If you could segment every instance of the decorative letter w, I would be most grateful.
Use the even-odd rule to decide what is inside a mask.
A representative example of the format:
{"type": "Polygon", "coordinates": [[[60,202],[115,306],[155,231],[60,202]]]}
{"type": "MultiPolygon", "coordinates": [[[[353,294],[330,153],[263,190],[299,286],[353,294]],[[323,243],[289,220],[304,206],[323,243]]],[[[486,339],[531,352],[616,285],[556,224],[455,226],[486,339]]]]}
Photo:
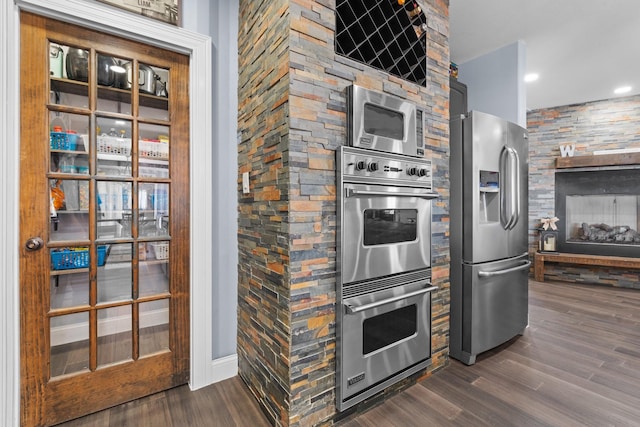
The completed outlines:
{"type": "Polygon", "coordinates": [[[560,145],[561,156],[564,157],[572,157],[574,156],[575,144],[562,144],[564,145],[560,145]]]}

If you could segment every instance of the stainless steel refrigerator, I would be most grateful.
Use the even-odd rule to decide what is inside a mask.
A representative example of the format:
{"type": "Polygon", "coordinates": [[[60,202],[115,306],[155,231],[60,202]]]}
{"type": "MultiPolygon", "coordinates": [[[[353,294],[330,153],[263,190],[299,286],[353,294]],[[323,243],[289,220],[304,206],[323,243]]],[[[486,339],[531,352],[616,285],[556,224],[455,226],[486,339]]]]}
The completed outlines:
{"type": "Polygon", "coordinates": [[[451,142],[450,172],[451,190],[451,275],[450,356],[468,365],[474,364],[477,355],[498,346],[523,332],[528,323],[528,272],[530,264],[528,257],[528,158],[527,131],[518,125],[485,113],[474,111],[450,120],[451,142]]]}

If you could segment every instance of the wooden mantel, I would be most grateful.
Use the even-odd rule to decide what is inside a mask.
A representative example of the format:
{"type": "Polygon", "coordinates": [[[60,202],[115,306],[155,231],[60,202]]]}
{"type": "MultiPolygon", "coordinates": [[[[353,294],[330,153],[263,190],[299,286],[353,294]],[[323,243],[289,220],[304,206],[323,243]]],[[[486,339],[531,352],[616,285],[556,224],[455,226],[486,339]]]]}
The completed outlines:
{"type": "Polygon", "coordinates": [[[611,154],[601,155],[588,155],[572,157],[556,157],[556,169],[562,169],[568,168],[591,167],[617,166],[628,165],[640,165],[640,152],[634,152],[630,153],[611,154]]]}

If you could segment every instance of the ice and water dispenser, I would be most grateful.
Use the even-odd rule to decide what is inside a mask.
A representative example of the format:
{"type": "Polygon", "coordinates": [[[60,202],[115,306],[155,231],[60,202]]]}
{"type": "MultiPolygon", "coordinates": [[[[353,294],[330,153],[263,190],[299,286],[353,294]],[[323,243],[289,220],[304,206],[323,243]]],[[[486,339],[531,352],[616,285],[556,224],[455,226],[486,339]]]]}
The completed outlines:
{"type": "Polygon", "coordinates": [[[479,219],[481,223],[494,222],[500,222],[500,200],[499,173],[495,171],[480,170],[479,185],[479,219]]]}

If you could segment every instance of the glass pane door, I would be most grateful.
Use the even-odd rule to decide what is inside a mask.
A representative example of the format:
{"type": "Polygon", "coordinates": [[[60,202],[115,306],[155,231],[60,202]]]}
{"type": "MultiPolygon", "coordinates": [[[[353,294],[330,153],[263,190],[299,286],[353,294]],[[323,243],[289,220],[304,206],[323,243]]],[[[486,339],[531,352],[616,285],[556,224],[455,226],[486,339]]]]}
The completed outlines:
{"type": "Polygon", "coordinates": [[[21,11],[20,68],[30,70],[20,78],[20,240],[25,243],[20,249],[21,380],[21,423],[25,425],[52,425],[186,383],[189,377],[189,232],[189,56],[21,11]]]}
{"type": "Polygon", "coordinates": [[[51,261],[49,306],[50,378],[67,376],[131,361],[170,350],[169,338],[171,229],[170,196],[171,192],[170,161],[169,82],[171,69],[141,63],[136,59],[97,50],[89,45],[73,46],[48,40],[51,96],[48,103],[49,151],[48,179],[50,195],[49,248],[51,261]]]}

